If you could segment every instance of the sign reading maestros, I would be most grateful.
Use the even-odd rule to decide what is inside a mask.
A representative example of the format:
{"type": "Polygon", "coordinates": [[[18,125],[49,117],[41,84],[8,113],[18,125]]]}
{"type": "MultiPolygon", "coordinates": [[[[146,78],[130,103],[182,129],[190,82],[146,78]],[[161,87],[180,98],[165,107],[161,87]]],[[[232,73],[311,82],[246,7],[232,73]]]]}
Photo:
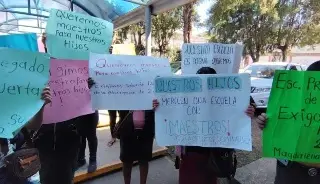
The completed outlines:
{"type": "Polygon", "coordinates": [[[182,74],[196,74],[199,69],[203,67],[210,67],[216,70],[217,73],[238,73],[241,61],[242,53],[243,49],[243,45],[237,44],[224,44],[218,43],[196,44],[192,44],[188,43],[183,45],[182,50],[182,63],[181,61],[182,69],[182,74]]]}
{"type": "Polygon", "coordinates": [[[249,151],[252,149],[251,132],[251,120],[245,113],[249,103],[250,87],[249,74],[220,74],[218,75],[191,75],[167,77],[160,77],[155,79],[155,89],[156,97],[160,104],[156,112],[156,141],[161,146],[170,146],[174,145],[191,146],[214,147],[235,148],[249,151]]]}
{"type": "Polygon", "coordinates": [[[154,98],[154,78],[157,76],[172,75],[168,59],[143,56],[115,55],[105,54],[99,54],[91,53],[90,55],[89,66],[90,76],[95,81],[96,85],[92,87],[91,92],[92,105],[95,110],[102,110],[106,109],[111,110],[148,110],[152,109],[152,101],[154,98]]]}
{"type": "Polygon", "coordinates": [[[77,59],[88,60],[89,56],[89,52],[105,53],[108,51],[111,44],[113,32],[113,24],[104,20],[95,17],[84,15],[84,14],[61,10],[51,9],[51,10],[46,29],[47,38],[46,45],[47,43],[48,52],[54,57],[60,59],[77,59]]]}

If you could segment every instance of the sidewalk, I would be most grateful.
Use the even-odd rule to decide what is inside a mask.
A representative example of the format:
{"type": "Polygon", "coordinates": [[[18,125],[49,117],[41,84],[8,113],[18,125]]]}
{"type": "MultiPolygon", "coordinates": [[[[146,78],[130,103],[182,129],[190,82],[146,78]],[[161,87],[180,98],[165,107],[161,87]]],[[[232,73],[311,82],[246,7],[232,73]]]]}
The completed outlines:
{"type": "MultiPolygon", "coordinates": [[[[275,175],[276,161],[273,159],[260,159],[256,161],[249,164],[238,169],[235,177],[237,181],[232,182],[231,184],[273,184],[275,175]]],[[[174,163],[166,157],[161,158],[157,159],[150,162],[150,169],[148,177],[148,183],[153,184],[178,184],[178,171],[174,167],[174,163]]],[[[84,184],[101,184],[105,183],[116,184],[123,184],[122,171],[116,172],[97,179],[83,183],[84,184]]],[[[134,166],[132,173],[132,184],[139,184],[139,170],[138,166],[134,166]]],[[[218,184],[229,184],[225,179],[220,179],[218,184]]]]}
{"type": "Polygon", "coordinates": [[[260,159],[255,161],[249,164],[238,169],[235,178],[242,184],[273,184],[276,172],[276,160],[274,159],[268,159],[262,158],[260,159]]]}
{"type": "MultiPolygon", "coordinates": [[[[178,172],[179,171],[174,168],[174,163],[166,157],[162,157],[157,159],[150,162],[149,168],[148,183],[153,184],[178,184],[178,172]]],[[[95,180],[85,182],[82,184],[123,184],[123,178],[122,173],[123,172],[120,171],[113,173],[103,177],[95,179],[95,180]]],[[[139,182],[139,167],[135,166],[132,171],[132,184],[138,184],[139,182]]]]}

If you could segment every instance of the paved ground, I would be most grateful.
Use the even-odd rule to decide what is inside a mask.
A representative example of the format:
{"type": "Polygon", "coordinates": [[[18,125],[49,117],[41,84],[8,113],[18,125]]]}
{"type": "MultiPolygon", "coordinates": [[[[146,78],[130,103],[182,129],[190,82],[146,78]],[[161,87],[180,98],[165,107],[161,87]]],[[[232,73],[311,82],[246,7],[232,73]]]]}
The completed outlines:
{"type": "Polygon", "coordinates": [[[242,184],[273,184],[275,176],[276,164],[276,160],[274,159],[266,159],[262,158],[245,166],[238,169],[235,178],[242,184]]]}
{"type": "MultiPolygon", "coordinates": [[[[237,181],[230,182],[230,184],[273,184],[275,175],[275,163],[276,163],[274,159],[260,159],[256,161],[249,164],[238,169],[235,177],[237,181]]],[[[174,167],[173,162],[167,157],[164,157],[157,159],[150,162],[150,169],[148,179],[148,183],[153,184],[178,184],[178,171],[174,167]]],[[[107,183],[114,184],[123,184],[123,179],[121,171],[119,171],[96,179],[91,181],[88,181],[82,184],[103,184],[107,183]]],[[[133,168],[132,177],[132,184],[139,184],[139,171],[137,166],[133,168]]],[[[220,179],[218,184],[229,184],[225,179],[220,179]]]]}
{"type": "MultiPolygon", "coordinates": [[[[167,157],[164,157],[157,159],[150,162],[150,169],[148,177],[148,183],[153,184],[178,184],[178,172],[174,167],[174,165],[171,160],[170,161],[167,157]]],[[[123,179],[121,171],[120,171],[97,179],[92,181],[88,181],[83,184],[124,184],[123,179]]],[[[133,168],[132,175],[132,184],[139,184],[139,170],[137,166],[133,168]]]]}
{"type": "MultiPolygon", "coordinates": [[[[111,137],[109,128],[99,128],[97,129],[98,141],[98,149],[97,154],[98,160],[98,167],[105,166],[103,165],[115,163],[119,162],[120,148],[119,139],[112,147],[108,147],[107,144],[111,137]]],[[[86,171],[87,169],[87,165],[85,165],[76,172],[86,171]]],[[[155,144],[154,142],[154,146],[153,148],[154,150],[162,148],[155,144]]],[[[89,156],[88,147],[87,145],[86,155],[87,157],[86,158],[88,161],[88,154],[89,156]]]]}

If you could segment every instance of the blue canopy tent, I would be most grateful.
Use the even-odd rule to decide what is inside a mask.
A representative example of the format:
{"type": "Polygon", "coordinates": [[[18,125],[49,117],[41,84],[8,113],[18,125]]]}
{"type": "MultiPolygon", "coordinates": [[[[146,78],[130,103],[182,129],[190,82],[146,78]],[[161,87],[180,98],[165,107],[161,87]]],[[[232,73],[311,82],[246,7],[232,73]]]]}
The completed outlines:
{"type": "Polygon", "coordinates": [[[146,54],[151,56],[151,15],[156,15],[158,14],[188,3],[195,0],[0,0],[0,34],[6,34],[30,32],[34,32],[40,35],[45,29],[47,20],[51,8],[73,11],[97,17],[114,23],[115,30],[138,22],[145,21],[146,29],[146,54]]]}

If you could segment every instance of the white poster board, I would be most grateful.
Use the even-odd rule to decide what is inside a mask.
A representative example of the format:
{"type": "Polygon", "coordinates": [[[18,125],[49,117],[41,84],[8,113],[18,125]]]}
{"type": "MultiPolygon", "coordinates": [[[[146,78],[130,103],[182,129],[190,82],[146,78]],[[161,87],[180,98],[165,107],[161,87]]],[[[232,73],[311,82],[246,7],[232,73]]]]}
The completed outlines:
{"type": "Polygon", "coordinates": [[[158,77],[155,81],[155,91],[156,97],[160,104],[156,111],[155,117],[156,125],[156,141],[159,146],[171,146],[175,145],[190,146],[215,147],[233,148],[252,151],[251,130],[251,120],[245,113],[250,101],[250,82],[248,74],[221,74],[219,75],[193,75],[166,77],[158,77]]]}
{"type": "Polygon", "coordinates": [[[90,53],[89,68],[89,75],[96,83],[91,90],[91,94],[92,106],[94,110],[148,110],[152,109],[152,101],[154,98],[154,81],[155,77],[165,75],[171,75],[171,70],[168,59],[163,58],[159,58],[143,56],[115,55],[90,53]]]}
{"type": "Polygon", "coordinates": [[[216,70],[217,74],[226,73],[238,73],[241,61],[242,54],[243,50],[243,45],[237,44],[227,44],[215,43],[195,44],[185,43],[182,47],[182,57],[181,66],[182,74],[196,74],[199,69],[203,67],[210,67],[216,70]]]}

